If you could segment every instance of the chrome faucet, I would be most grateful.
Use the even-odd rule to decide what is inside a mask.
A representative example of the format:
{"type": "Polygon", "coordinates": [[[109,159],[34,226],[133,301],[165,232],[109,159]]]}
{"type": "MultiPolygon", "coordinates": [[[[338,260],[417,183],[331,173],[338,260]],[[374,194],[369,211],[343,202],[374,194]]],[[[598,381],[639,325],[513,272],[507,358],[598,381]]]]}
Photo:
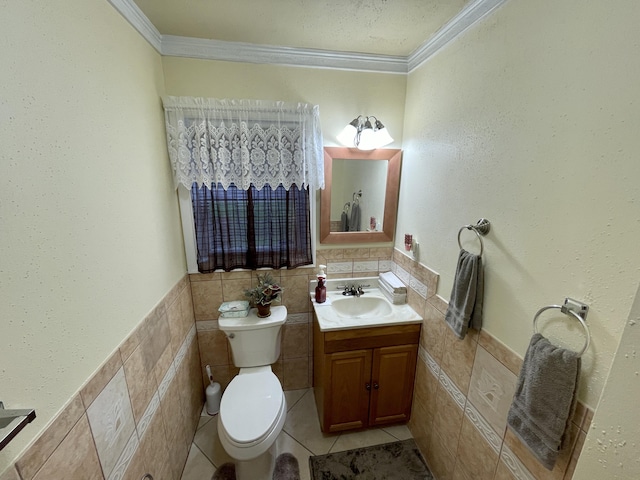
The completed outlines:
{"type": "Polygon", "coordinates": [[[344,289],[342,293],[343,295],[348,296],[353,296],[358,297],[363,294],[365,293],[363,289],[363,287],[368,287],[371,285],[360,285],[356,286],[355,284],[350,285],[352,286],[347,285],[343,285],[336,287],[339,289],[344,289]]]}

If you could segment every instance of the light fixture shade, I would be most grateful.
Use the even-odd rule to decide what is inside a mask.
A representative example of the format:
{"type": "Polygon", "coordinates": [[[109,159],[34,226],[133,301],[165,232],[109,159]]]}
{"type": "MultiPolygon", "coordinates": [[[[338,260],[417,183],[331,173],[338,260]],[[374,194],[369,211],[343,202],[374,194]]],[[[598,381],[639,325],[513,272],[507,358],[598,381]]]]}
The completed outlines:
{"type": "Polygon", "coordinates": [[[350,124],[346,125],[342,131],[337,137],[338,141],[345,146],[350,147],[354,147],[356,144],[356,139],[358,132],[356,127],[350,123],[350,124]]]}
{"type": "Polygon", "coordinates": [[[385,146],[393,142],[394,140],[390,135],[386,127],[382,127],[382,129],[380,129],[375,132],[376,138],[376,142],[377,146],[374,148],[380,148],[385,146]]]}
{"type": "Polygon", "coordinates": [[[360,134],[359,142],[356,147],[361,150],[372,150],[377,148],[377,138],[376,134],[369,124],[369,127],[364,127],[360,134]]]}

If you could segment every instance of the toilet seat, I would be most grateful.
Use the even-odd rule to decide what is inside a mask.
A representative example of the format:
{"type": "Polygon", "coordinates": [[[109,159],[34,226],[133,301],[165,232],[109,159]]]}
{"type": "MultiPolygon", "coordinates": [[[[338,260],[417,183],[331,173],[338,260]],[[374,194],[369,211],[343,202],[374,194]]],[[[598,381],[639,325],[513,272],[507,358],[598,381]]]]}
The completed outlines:
{"type": "Polygon", "coordinates": [[[285,413],[286,405],[281,385],[277,377],[269,368],[258,367],[250,369],[243,369],[229,384],[222,397],[219,420],[229,442],[239,448],[247,448],[258,444],[266,439],[270,435],[285,413]]]}

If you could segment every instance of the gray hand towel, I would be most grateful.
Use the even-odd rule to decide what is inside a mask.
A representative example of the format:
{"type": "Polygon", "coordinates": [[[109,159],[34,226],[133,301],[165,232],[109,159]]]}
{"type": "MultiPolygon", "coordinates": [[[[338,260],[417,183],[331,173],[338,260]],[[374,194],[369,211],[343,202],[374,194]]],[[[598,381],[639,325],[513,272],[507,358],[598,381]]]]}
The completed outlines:
{"type": "Polygon", "coordinates": [[[516,386],[516,390],[507,418],[508,425],[518,437],[547,469],[552,470],[562,447],[569,422],[574,412],[576,403],[576,392],[580,370],[580,359],[576,352],[553,346],[542,334],[536,333],[532,338],[525,357],[516,386]]]}
{"type": "Polygon", "coordinates": [[[482,313],[484,290],[484,280],[481,256],[470,253],[462,249],[459,255],[453,286],[445,318],[447,324],[460,339],[464,339],[469,328],[480,330],[482,326],[482,313]]]}
{"type": "Polygon", "coordinates": [[[349,231],[360,231],[360,218],[361,214],[359,205],[357,203],[353,203],[351,210],[351,217],[349,223],[349,231]]]}

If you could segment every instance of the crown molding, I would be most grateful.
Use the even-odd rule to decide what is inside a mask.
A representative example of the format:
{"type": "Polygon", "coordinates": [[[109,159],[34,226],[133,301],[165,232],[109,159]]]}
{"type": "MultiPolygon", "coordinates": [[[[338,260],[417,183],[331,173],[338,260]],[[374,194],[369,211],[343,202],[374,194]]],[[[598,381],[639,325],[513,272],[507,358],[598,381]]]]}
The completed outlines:
{"type": "Polygon", "coordinates": [[[466,6],[455,16],[429,39],[407,57],[408,71],[410,73],[423,64],[456,38],[472,26],[479,22],[508,0],[474,0],[466,6]]]}
{"type": "Polygon", "coordinates": [[[146,16],[132,0],[107,0],[151,45],[157,51],[161,54],[162,40],[162,36],[156,28],[146,16]]]}
{"type": "Polygon", "coordinates": [[[294,66],[390,73],[407,74],[407,57],[367,54],[275,46],[184,37],[167,35],[162,36],[162,55],[228,61],[294,66]]]}
{"type": "Polygon", "coordinates": [[[263,45],[167,35],[162,35],[132,0],[107,0],[161,55],[215,60],[319,68],[400,74],[410,73],[422,65],[458,36],[509,0],[474,0],[455,16],[428,40],[407,56],[393,56],[263,45]]]}

